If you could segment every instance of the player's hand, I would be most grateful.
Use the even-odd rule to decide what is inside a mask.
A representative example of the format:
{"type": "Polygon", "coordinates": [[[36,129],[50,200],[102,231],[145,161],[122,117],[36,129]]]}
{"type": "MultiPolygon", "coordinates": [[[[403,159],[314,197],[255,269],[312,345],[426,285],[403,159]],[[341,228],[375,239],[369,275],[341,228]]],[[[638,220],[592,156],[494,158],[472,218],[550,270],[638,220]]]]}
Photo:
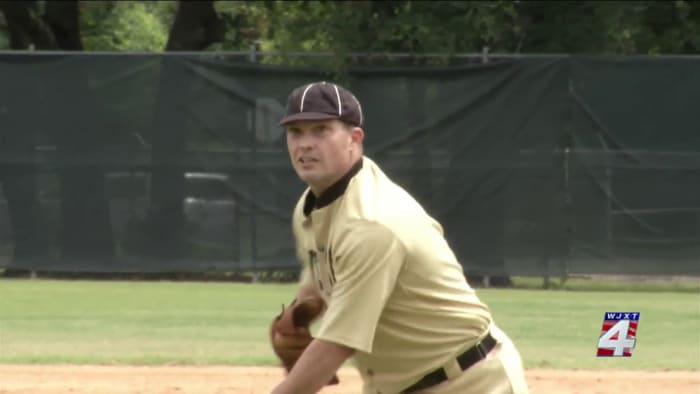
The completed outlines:
{"type": "MultiPolygon", "coordinates": [[[[270,327],[270,339],[273,350],[281,362],[287,372],[291,370],[304,351],[313,340],[309,330],[310,324],[321,315],[325,306],[323,299],[319,297],[307,296],[302,299],[294,299],[287,308],[283,306],[282,311],[279,315],[274,318],[270,327]]],[[[335,374],[328,384],[337,384],[339,381],[335,374]]]]}

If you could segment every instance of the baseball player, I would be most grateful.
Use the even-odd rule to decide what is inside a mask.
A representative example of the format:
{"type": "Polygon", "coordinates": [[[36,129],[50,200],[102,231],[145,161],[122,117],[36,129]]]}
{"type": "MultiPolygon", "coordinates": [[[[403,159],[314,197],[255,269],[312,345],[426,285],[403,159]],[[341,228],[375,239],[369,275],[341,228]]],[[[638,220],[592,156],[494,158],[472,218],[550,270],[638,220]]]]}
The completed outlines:
{"type": "Polygon", "coordinates": [[[406,191],[392,182],[372,160],[363,154],[363,118],[361,105],[352,93],[337,84],[317,81],[295,89],[289,97],[286,114],[280,123],[285,127],[290,158],[297,175],[308,185],[293,213],[293,227],[299,258],[303,267],[298,297],[319,294],[325,303],[325,311],[318,321],[317,332],[273,393],[315,393],[324,387],[346,360],[352,359],[363,380],[363,393],[382,394],[411,393],[528,393],[521,357],[510,339],[495,325],[488,307],[477,296],[466,280],[461,266],[445,240],[442,228],[406,191]]]}

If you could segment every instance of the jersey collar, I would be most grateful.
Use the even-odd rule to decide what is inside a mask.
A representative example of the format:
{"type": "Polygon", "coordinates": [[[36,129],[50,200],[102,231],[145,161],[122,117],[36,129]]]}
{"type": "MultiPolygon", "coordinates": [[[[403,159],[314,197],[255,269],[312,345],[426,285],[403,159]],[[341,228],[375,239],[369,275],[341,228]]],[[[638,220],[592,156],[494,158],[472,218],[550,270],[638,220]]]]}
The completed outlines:
{"type": "Polygon", "coordinates": [[[303,211],[306,216],[308,216],[314,208],[318,209],[329,205],[335,201],[338,198],[343,195],[350,181],[361,169],[363,161],[361,157],[346,174],[335,183],[327,189],[317,198],[310,189],[307,193],[305,199],[303,211]]]}

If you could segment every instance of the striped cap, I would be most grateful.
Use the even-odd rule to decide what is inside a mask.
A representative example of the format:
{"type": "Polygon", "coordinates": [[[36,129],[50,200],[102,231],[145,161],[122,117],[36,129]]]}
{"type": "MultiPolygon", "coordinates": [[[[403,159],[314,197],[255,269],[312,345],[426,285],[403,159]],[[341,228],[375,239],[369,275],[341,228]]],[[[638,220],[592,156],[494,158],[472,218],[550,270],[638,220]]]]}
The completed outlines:
{"type": "Polygon", "coordinates": [[[360,103],[352,93],[339,85],[322,81],[301,86],[293,90],[288,99],[286,113],[282,120],[280,121],[280,125],[285,125],[291,122],[299,120],[321,120],[338,119],[354,126],[361,126],[363,122],[363,116],[360,103]]]}

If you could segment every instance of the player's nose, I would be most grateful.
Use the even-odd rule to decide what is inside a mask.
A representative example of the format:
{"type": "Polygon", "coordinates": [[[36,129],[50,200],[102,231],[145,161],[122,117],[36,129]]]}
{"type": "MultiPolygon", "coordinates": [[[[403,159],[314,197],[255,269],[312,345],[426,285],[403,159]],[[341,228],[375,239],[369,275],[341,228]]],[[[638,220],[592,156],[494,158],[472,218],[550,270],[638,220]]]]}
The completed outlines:
{"type": "Polygon", "coordinates": [[[298,148],[306,150],[313,148],[314,144],[314,140],[311,135],[305,134],[301,134],[296,141],[297,145],[298,148]]]}

